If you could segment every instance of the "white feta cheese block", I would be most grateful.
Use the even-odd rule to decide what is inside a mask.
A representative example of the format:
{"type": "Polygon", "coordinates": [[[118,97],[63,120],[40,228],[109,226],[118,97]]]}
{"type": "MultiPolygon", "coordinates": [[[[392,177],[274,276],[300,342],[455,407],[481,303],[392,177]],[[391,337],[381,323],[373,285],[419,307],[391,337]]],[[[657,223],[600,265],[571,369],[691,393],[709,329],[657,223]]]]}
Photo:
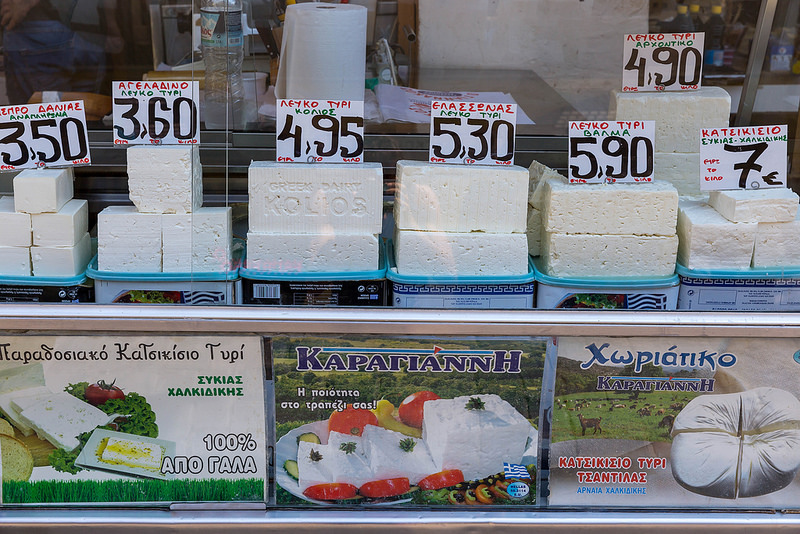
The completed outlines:
{"type": "Polygon", "coordinates": [[[248,171],[249,219],[249,231],[254,233],[305,234],[341,233],[354,234],[377,234],[381,233],[383,214],[383,171],[380,163],[364,163],[349,165],[325,163],[305,164],[260,161],[251,163],[248,171]]]}
{"type": "Polygon", "coordinates": [[[624,93],[617,90],[613,91],[612,103],[615,107],[611,114],[617,120],[655,120],[655,132],[654,149],[659,152],[697,153],[700,148],[700,136],[702,128],[728,127],[731,110],[731,97],[722,87],[705,86],[695,91],[679,92],[656,92],[624,93]]]}
{"type": "Polygon", "coordinates": [[[298,453],[297,457],[298,471],[298,483],[300,491],[305,491],[308,487],[319,484],[331,483],[334,476],[331,469],[335,458],[329,454],[329,446],[301,441],[298,444],[298,453]]]}
{"type": "Polygon", "coordinates": [[[98,236],[98,268],[102,271],[133,272],[160,272],[162,268],[162,232],[161,215],[150,213],[139,213],[134,206],[109,206],[99,213],[97,226],[98,236]]]}
{"type": "Polygon", "coordinates": [[[39,386],[31,387],[0,394],[0,412],[25,436],[29,436],[34,433],[34,429],[24,422],[20,416],[21,409],[18,407],[25,407],[40,402],[54,394],[44,385],[39,386]]]}
{"type": "Polygon", "coordinates": [[[190,273],[192,266],[192,214],[182,213],[178,214],[161,214],[162,246],[162,272],[190,273]]]}
{"type": "Polygon", "coordinates": [[[281,272],[344,272],[373,271],[378,269],[379,259],[379,237],[373,234],[359,235],[337,234],[264,234],[247,233],[247,267],[250,269],[281,272]]]}
{"type": "Polygon", "coordinates": [[[660,181],[671,183],[681,196],[698,196],[704,194],[700,189],[700,156],[698,152],[688,153],[654,152],[654,178],[660,181]]]}
{"type": "MultiPolygon", "coordinates": [[[[68,393],[59,392],[35,404],[22,409],[20,415],[21,420],[34,429],[39,436],[48,441],[56,447],[71,451],[77,448],[80,444],[77,436],[85,432],[92,431],[99,426],[107,424],[113,417],[68,393]]],[[[18,406],[12,400],[12,406],[18,406]]]]}
{"type": "Polygon", "coordinates": [[[35,362],[11,367],[0,371],[0,393],[4,393],[19,390],[45,385],[44,371],[41,362],[35,362]]]}
{"type": "Polygon", "coordinates": [[[29,247],[14,247],[0,246],[0,274],[7,276],[31,276],[31,256],[29,247]]]}
{"type": "Polygon", "coordinates": [[[470,165],[436,164],[420,161],[399,160],[397,164],[396,192],[394,207],[395,227],[402,230],[417,230],[451,232],[521,233],[525,231],[527,208],[527,193],[529,185],[529,172],[521,166],[502,167],[470,165]]]}
{"type": "Polygon", "coordinates": [[[568,184],[567,180],[559,175],[553,175],[549,173],[542,176],[529,196],[529,205],[541,210],[543,210],[545,206],[545,194],[549,189],[545,186],[549,182],[554,182],[557,184],[568,184]]]}
{"type": "Polygon", "coordinates": [[[231,207],[202,207],[190,214],[162,214],[162,272],[225,272],[231,269],[232,217],[231,207]]]}
{"type": "Polygon", "coordinates": [[[677,230],[679,239],[678,262],[689,269],[704,270],[745,269],[750,267],[753,253],[757,228],[757,223],[734,223],[725,218],[709,205],[701,201],[680,200],[677,230]]]}
{"type": "Polygon", "coordinates": [[[724,217],[733,222],[790,222],[794,220],[797,214],[800,197],[791,190],[784,188],[765,188],[767,189],[746,190],[710,191],[708,203],[724,217]]]}
{"type": "Polygon", "coordinates": [[[73,197],[73,173],[72,168],[66,169],[26,169],[14,177],[13,182],[15,211],[33,214],[49,212],[56,212],[73,197]]]}
{"type": "Polygon", "coordinates": [[[476,232],[469,233],[429,232],[405,230],[396,230],[394,236],[395,261],[398,273],[404,275],[439,276],[504,276],[523,275],[528,272],[528,245],[526,233],[499,233],[495,234],[476,232]]]}
{"type": "Polygon", "coordinates": [[[352,444],[353,451],[352,452],[365,458],[365,452],[361,436],[346,434],[334,431],[330,431],[328,437],[327,445],[335,450],[341,450],[350,449],[352,444]],[[341,447],[345,444],[349,445],[344,448],[341,447]]]}
{"type": "Polygon", "coordinates": [[[343,434],[336,432],[330,432],[328,437],[327,452],[330,461],[328,465],[331,472],[331,482],[346,483],[359,487],[365,483],[376,479],[368,464],[364,451],[362,437],[343,434]]]}
{"type": "Polygon", "coordinates": [[[426,444],[423,440],[407,436],[403,434],[373,425],[369,425],[364,428],[362,436],[365,451],[370,468],[375,480],[379,480],[403,477],[408,478],[411,485],[415,485],[423,478],[440,470],[434,462],[426,444]]]}
{"type": "Polygon", "coordinates": [[[127,439],[110,436],[107,440],[106,444],[99,458],[101,462],[114,465],[118,465],[137,468],[158,472],[160,471],[165,451],[163,446],[155,443],[150,443],[131,439],[127,439]]]}
{"type": "Polygon", "coordinates": [[[63,247],[51,246],[31,246],[31,255],[33,272],[34,276],[51,277],[74,277],[84,272],[92,257],[92,247],[89,232],[84,232],[83,237],[76,245],[63,247]]]}
{"type": "Polygon", "coordinates": [[[2,232],[0,232],[0,246],[13,247],[30,247],[32,242],[31,219],[31,214],[15,212],[14,199],[12,196],[4,196],[0,198],[0,228],[2,228],[2,232]]]}
{"type": "Polygon", "coordinates": [[[528,200],[529,204],[535,204],[534,199],[534,195],[537,188],[543,180],[552,179],[562,181],[566,180],[563,176],[553,169],[535,160],[534,159],[528,169],[529,173],[529,185],[528,200]]]}
{"type": "Polygon", "coordinates": [[[45,213],[30,215],[33,237],[33,244],[39,246],[52,246],[67,247],[77,245],[88,231],[88,201],[81,199],[73,199],[67,202],[57,213],[45,213]]]}
{"type": "Polygon", "coordinates": [[[200,161],[198,145],[162,145],[156,146],[138,145],[127,148],[127,166],[129,193],[130,199],[141,213],[186,213],[193,212],[201,206],[203,198],[202,177],[202,167],[200,161]]]}
{"type": "Polygon", "coordinates": [[[800,266],[800,210],[794,220],[790,222],[758,223],[752,260],[752,266],[757,268],[770,267],[800,266]]]}
{"type": "Polygon", "coordinates": [[[531,256],[538,256],[540,253],[542,233],[543,232],[541,211],[530,205],[528,207],[528,215],[526,233],[528,244],[528,251],[531,256]]]}
{"type": "Polygon", "coordinates": [[[542,210],[542,223],[545,231],[559,233],[634,235],[656,235],[667,236],[675,234],[677,216],[678,192],[672,184],[658,181],[647,183],[581,184],[569,184],[554,180],[543,182],[544,206],[542,210]]]}
{"type": "Polygon", "coordinates": [[[543,261],[543,270],[548,275],[562,278],[657,277],[674,275],[678,245],[677,235],[665,236],[611,235],[571,234],[545,232],[543,237],[541,257],[543,261]]]}
{"type": "Polygon", "coordinates": [[[478,479],[504,471],[503,462],[520,463],[526,448],[530,432],[531,423],[510,404],[496,395],[459,396],[452,399],[438,399],[425,402],[423,409],[423,439],[428,446],[437,471],[448,469],[460,469],[466,480],[478,479]],[[483,402],[483,409],[467,409],[468,405],[475,405],[474,397],[483,402]]]}

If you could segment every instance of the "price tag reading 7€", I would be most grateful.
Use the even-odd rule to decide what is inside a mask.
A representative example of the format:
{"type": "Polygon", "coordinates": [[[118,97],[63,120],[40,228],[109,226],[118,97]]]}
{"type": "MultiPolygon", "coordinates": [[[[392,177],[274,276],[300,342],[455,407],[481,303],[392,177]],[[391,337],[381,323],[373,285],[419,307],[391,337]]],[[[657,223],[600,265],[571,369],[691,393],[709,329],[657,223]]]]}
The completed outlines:
{"type": "Polygon", "coordinates": [[[31,168],[56,167],[91,164],[85,116],[84,101],[59,102],[0,107],[0,170],[15,170],[31,168]]]}
{"type": "Polygon", "coordinates": [[[115,144],[195,144],[199,142],[199,114],[198,109],[199,81],[138,81],[126,82],[113,82],[113,127],[115,144]]]}
{"type": "Polygon", "coordinates": [[[432,101],[431,106],[431,119],[429,161],[443,163],[495,165],[511,165],[514,157],[515,133],[517,104],[496,104],[469,102],[432,101]]]}
{"type": "Polygon", "coordinates": [[[657,34],[629,34],[624,37],[623,72],[622,80],[623,92],[696,90],[701,86],[704,38],[704,33],[661,33],[657,34]]]}
{"type": "Polygon", "coordinates": [[[701,191],[787,187],[787,150],[788,130],[787,125],[764,126],[701,129],[700,163],[701,191]]]}
{"type": "Polygon", "coordinates": [[[363,133],[364,121],[363,116],[364,102],[360,101],[279,99],[277,103],[276,146],[276,159],[280,162],[307,162],[362,163],[363,159],[364,142],[363,133]]]}
{"type": "Polygon", "coordinates": [[[599,122],[569,121],[569,171],[568,176],[570,183],[652,182],[653,178],[654,160],[654,143],[655,121],[603,121],[599,122]]]}

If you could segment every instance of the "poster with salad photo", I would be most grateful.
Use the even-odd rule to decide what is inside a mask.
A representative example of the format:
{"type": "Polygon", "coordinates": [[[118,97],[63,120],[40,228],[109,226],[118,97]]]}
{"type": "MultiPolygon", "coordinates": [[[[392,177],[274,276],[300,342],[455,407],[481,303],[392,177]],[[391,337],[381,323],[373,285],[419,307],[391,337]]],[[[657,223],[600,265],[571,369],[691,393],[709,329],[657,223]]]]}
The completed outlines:
{"type": "Polygon", "coordinates": [[[0,338],[0,455],[2,459],[2,492],[0,499],[3,505],[81,505],[251,501],[265,503],[267,471],[263,341],[257,336],[96,336],[6,336],[0,338]]]}
{"type": "Polygon", "coordinates": [[[349,336],[337,337],[272,337],[270,348],[275,382],[276,446],[276,503],[281,506],[330,506],[457,507],[469,504],[478,507],[536,506],[539,407],[546,340],[537,338],[449,338],[349,336]]]}

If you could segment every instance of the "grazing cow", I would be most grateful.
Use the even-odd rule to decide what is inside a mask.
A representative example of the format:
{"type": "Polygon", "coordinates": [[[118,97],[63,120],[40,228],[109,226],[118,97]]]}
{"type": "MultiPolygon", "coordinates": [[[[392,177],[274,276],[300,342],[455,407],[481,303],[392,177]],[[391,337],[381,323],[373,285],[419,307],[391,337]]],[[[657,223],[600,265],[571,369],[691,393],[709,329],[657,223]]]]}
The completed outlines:
{"type": "Polygon", "coordinates": [[[582,429],[582,435],[585,435],[586,429],[589,428],[594,428],[593,435],[597,433],[598,429],[602,435],[602,429],[600,425],[602,417],[596,418],[584,418],[582,414],[578,414],[579,421],[581,425],[582,429]]]}
{"type": "Polygon", "coordinates": [[[684,404],[679,402],[677,402],[670,405],[669,408],[673,410],[678,411],[682,410],[684,408],[684,404]]]}
{"type": "Polygon", "coordinates": [[[637,411],[637,412],[641,417],[650,416],[651,414],[650,410],[646,407],[644,407],[637,411]]]}
{"type": "Polygon", "coordinates": [[[656,413],[658,415],[664,415],[665,413],[665,409],[661,408],[663,409],[659,409],[656,413]]]}
{"type": "Polygon", "coordinates": [[[674,422],[675,418],[673,415],[669,414],[664,416],[657,426],[660,428],[666,427],[669,434],[673,427],[674,422]]]}

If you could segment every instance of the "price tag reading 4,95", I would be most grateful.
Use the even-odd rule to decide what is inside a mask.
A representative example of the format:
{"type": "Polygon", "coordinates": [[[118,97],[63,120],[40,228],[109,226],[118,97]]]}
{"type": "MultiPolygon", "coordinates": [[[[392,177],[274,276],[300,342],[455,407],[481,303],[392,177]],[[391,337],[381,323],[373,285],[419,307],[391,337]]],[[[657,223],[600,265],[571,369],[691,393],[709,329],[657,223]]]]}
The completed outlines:
{"type": "Polygon", "coordinates": [[[623,74],[622,78],[623,92],[697,90],[701,85],[703,59],[704,33],[662,33],[658,34],[629,34],[624,37],[623,74]]]}
{"type": "Polygon", "coordinates": [[[495,165],[512,165],[514,156],[515,132],[517,104],[496,104],[469,102],[432,101],[431,106],[431,119],[429,161],[443,163],[495,165]]]}
{"type": "Polygon", "coordinates": [[[752,189],[776,187],[787,187],[787,152],[788,130],[787,124],[767,126],[734,127],[724,128],[707,128],[701,130],[700,162],[701,190],[719,190],[752,189]]]}
{"type": "Polygon", "coordinates": [[[118,81],[113,83],[113,127],[115,144],[195,144],[199,142],[199,114],[198,109],[199,81],[134,81],[128,82],[118,81]]]}
{"type": "Polygon", "coordinates": [[[578,183],[651,182],[653,178],[655,121],[603,121],[597,122],[569,121],[569,183],[578,183]]]}
{"type": "Polygon", "coordinates": [[[363,162],[364,140],[363,136],[364,120],[364,101],[332,100],[306,100],[278,99],[277,103],[276,146],[276,159],[280,162],[308,162],[359,163],[363,162]]]}
{"type": "Polygon", "coordinates": [[[30,168],[53,167],[90,164],[90,158],[84,106],[84,101],[71,101],[0,107],[0,170],[14,170],[30,168]]]}

